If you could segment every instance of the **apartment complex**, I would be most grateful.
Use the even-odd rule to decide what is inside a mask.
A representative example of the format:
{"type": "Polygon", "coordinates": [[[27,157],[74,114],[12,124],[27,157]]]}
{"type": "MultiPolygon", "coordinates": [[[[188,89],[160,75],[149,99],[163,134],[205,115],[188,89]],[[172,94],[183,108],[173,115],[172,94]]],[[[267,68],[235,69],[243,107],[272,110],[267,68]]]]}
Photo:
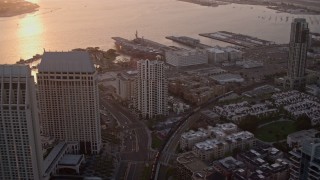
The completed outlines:
{"type": "Polygon", "coordinates": [[[196,143],[193,147],[193,151],[196,155],[196,156],[202,160],[207,161],[211,159],[218,159],[223,157],[228,153],[232,153],[234,149],[242,150],[251,148],[255,146],[255,138],[253,134],[247,131],[238,132],[228,135],[222,134],[226,132],[222,132],[218,130],[218,131],[214,132],[218,138],[216,138],[208,139],[202,142],[196,143]],[[219,133],[220,135],[222,137],[219,137],[219,133]]]}
{"type": "Polygon", "coordinates": [[[177,162],[178,164],[177,169],[178,179],[181,180],[186,180],[205,179],[210,173],[211,175],[210,167],[203,162],[204,161],[199,160],[193,152],[185,152],[187,153],[180,154],[178,158],[177,156],[177,162]]]}
{"type": "Polygon", "coordinates": [[[226,71],[222,69],[218,68],[206,68],[204,69],[187,71],[186,74],[177,76],[175,77],[169,78],[169,83],[168,88],[170,93],[181,97],[185,100],[191,103],[199,105],[205,103],[209,100],[217,96],[224,94],[226,91],[226,86],[218,84],[211,79],[211,76],[214,75],[225,73],[226,71]]]}
{"type": "Polygon", "coordinates": [[[136,87],[135,94],[136,92],[135,101],[135,106],[137,110],[143,118],[152,118],[159,115],[168,115],[168,85],[163,62],[156,60],[153,61],[149,60],[141,60],[137,62],[137,69],[138,73],[136,81],[136,87]]]}
{"type": "Polygon", "coordinates": [[[202,142],[206,140],[214,137],[218,139],[219,140],[223,139],[225,136],[229,135],[238,131],[238,127],[235,124],[231,123],[226,123],[222,124],[217,124],[216,127],[208,126],[208,128],[207,129],[199,128],[198,131],[191,130],[182,134],[179,143],[180,141],[180,148],[183,150],[191,150],[196,143],[202,142]]]}
{"type": "Polygon", "coordinates": [[[305,115],[309,117],[312,125],[316,125],[320,123],[320,106],[319,99],[316,97],[300,92],[296,90],[291,90],[293,91],[284,92],[273,94],[271,98],[274,100],[274,105],[278,108],[282,106],[292,117],[296,119],[301,116],[305,115]]]}
{"type": "Polygon", "coordinates": [[[44,52],[42,60],[39,66],[39,72],[37,76],[39,96],[39,102],[41,113],[41,122],[44,134],[61,140],[65,140],[68,142],[79,142],[80,153],[89,154],[96,154],[100,151],[101,145],[100,117],[99,110],[99,99],[97,81],[97,73],[88,53],[84,52],[44,52]]]}
{"type": "Polygon", "coordinates": [[[192,150],[196,157],[204,161],[207,161],[211,159],[218,159],[224,157],[226,153],[232,153],[236,149],[242,150],[256,146],[256,140],[253,134],[247,131],[238,132],[238,128],[235,124],[231,123],[226,123],[224,124],[218,124],[214,127],[208,126],[207,129],[200,128],[196,131],[191,130],[187,132],[182,134],[180,140],[180,148],[183,150],[192,150]]]}
{"type": "Polygon", "coordinates": [[[250,105],[247,101],[243,101],[243,102],[232,104],[225,105],[221,106],[215,106],[212,110],[221,116],[222,116],[233,122],[237,123],[244,119],[250,115],[260,117],[265,117],[273,114],[278,112],[279,111],[275,108],[271,108],[272,104],[271,102],[259,103],[261,104],[250,105]]]}
{"type": "Polygon", "coordinates": [[[20,65],[0,65],[0,179],[4,179],[8,180],[13,179],[29,179],[40,180],[42,176],[42,153],[40,137],[40,130],[35,88],[34,79],[28,66],[20,65]]]}
{"type": "Polygon", "coordinates": [[[286,79],[285,86],[292,89],[301,89],[305,88],[306,81],[305,77],[305,73],[307,56],[307,52],[309,41],[309,31],[308,24],[306,20],[301,18],[297,18],[292,22],[290,39],[289,48],[288,70],[286,79]]]}
{"type": "Polygon", "coordinates": [[[251,149],[247,151],[240,153],[235,157],[229,156],[222,159],[216,160],[210,159],[209,163],[206,163],[202,160],[193,152],[188,152],[180,154],[177,158],[177,169],[178,179],[206,180],[210,179],[219,180],[282,180],[289,178],[289,172],[290,168],[289,164],[287,160],[283,159],[283,153],[277,149],[268,147],[258,147],[260,148],[251,149]]]}
{"type": "Polygon", "coordinates": [[[128,72],[120,73],[117,76],[117,83],[116,87],[117,95],[120,97],[121,101],[132,101],[134,98],[135,86],[136,82],[135,80],[137,75],[137,71],[126,71],[128,72]]]}

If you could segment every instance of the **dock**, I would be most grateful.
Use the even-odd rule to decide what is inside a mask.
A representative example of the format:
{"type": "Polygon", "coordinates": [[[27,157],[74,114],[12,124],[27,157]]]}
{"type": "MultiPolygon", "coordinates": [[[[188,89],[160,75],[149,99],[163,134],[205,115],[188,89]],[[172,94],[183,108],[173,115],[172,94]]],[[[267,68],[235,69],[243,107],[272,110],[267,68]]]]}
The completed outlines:
{"type": "Polygon", "coordinates": [[[231,32],[224,31],[220,31],[218,32],[212,33],[208,33],[198,34],[201,36],[217,40],[225,42],[239,46],[247,48],[251,48],[258,47],[267,46],[275,44],[274,42],[269,41],[246,35],[233,33],[231,32]]]}
{"type": "Polygon", "coordinates": [[[186,46],[194,48],[198,48],[203,49],[211,48],[213,47],[203,44],[200,43],[200,40],[189,37],[183,36],[168,36],[165,38],[181,44],[186,46]]]}
{"type": "Polygon", "coordinates": [[[121,37],[112,37],[113,40],[115,40],[115,44],[118,51],[131,56],[139,58],[149,58],[153,59],[159,56],[165,57],[165,52],[169,50],[171,50],[174,48],[159,43],[151,40],[146,39],[142,37],[141,38],[137,36],[137,33],[135,39],[131,40],[126,39],[121,37]]]}

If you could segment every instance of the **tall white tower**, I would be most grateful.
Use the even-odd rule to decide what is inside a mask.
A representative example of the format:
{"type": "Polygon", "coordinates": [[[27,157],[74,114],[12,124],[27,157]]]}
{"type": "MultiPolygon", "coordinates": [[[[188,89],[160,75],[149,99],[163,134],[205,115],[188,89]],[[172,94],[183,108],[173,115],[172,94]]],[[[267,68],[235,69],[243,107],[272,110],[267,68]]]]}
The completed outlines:
{"type": "Polygon", "coordinates": [[[153,60],[155,61],[145,60],[141,60],[137,62],[137,66],[138,74],[136,82],[136,94],[135,105],[137,109],[140,113],[143,118],[152,118],[159,115],[168,115],[168,108],[167,110],[168,103],[168,86],[167,79],[165,74],[164,63],[161,61],[153,60]]]}
{"type": "Polygon", "coordinates": [[[42,179],[42,166],[43,160],[40,137],[39,122],[37,104],[35,90],[34,79],[28,66],[20,65],[0,65],[0,179],[6,180],[17,179],[32,179],[37,180],[42,179]]]}
{"type": "Polygon", "coordinates": [[[293,89],[304,89],[306,83],[305,76],[306,62],[307,56],[307,52],[309,41],[309,31],[308,24],[305,19],[300,18],[296,18],[292,23],[291,28],[291,33],[289,47],[289,52],[288,69],[286,83],[286,87],[293,89]]]}
{"type": "Polygon", "coordinates": [[[88,53],[84,52],[45,52],[39,67],[39,72],[37,76],[38,87],[42,127],[45,134],[59,139],[71,142],[80,142],[80,152],[86,154],[98,154],[101,148],[101,133],[99,107],[99,99],[97,81],[97,73],[88,53]]]}

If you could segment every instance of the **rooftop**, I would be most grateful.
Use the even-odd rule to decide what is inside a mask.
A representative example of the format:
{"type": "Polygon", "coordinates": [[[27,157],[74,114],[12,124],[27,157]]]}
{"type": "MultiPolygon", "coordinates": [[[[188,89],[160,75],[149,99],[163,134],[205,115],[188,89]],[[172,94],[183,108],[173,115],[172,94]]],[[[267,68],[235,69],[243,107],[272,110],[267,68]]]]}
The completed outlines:
{"type": "Polygon", "coordinates": [[[212,79],[220,82],[242,82],[245,80],[240,76],[242,75],[237,74],[225,73],[227,74],[222,74],[211,76],[212,79]]]}
{"type": "Polygon", "coordinates": [[[226,53],[222,50],[217,48],[210,48],[206,50],[209,52],[214,53],[226,53]]]}
{"type": "Polygon", "coordinates": [[[177,55],[178,56],[189,56],[202,54],[206,54],[206,52],[202,50],[180,50],[176,51],[168,51],[168,53],[177,55]]]}
{"type": "Polygon", "coordinates": [[[288,137],[289,137],[296,140],[303,140],[307,138],[314,138],[318,132],[319,134],[320,132],[314,129],[309,129],[311,130],[304,130],[293,133],[288,135],[288,137]]]}
{"type": "Polygon", "coordinates": [[[67,154],[65,155],[64,155],[62,159],[59,161],[59,165],[68,166],[75,166],[79,164],[79,162],[80,164],[83,158],[83,155],[77,155],[67,154]]]}
{"type": "Polygon", "coordinates": [[[220,117],[218,114],[210,110],[205,110],[201,111],[202,114],[210,118],[215,118],[220,117]]]}
{"type": "Polygon", "coordinates": [[[197,172],[202,171],[208,168],[208,166],[202,161],[198,159],[194,153],[190,152],[186,152],[186,153],[180,155],[177,159],[178,163],[182,164],[188,169],[192,172],[197,172]]]}
{"type": "Polygon", "coordinates": [[[188,139],[200,137],[204,137],[208,136],[207,132],[205,130],[201,129],[197,130],[199,131],[195,131],[191,130],[187,132],[182,134],[181,137],[185,139],[188,139]]]}
{"type": "Polygon", "coordinates": [[[6,77],[4,76],[19,77],[26,77],[31,76],[31,71],[29,67],[30,66],[24,65],[0,65],[0,75],[6,77]]]}
{"type": "Polygon", "coordinates": [[[58,156],[59,154],[64,152],[64,149],[65,151],[67,147],[67,143],[63,142],[60,143],[53,148],[49,154],[44,160],[44,169],[45,173],[51,172],[50,171],[51,167],[54,163],[55,162],[59,160],[58,156]]]}
{"type": "Polygon", "coordinates": [[[72,51],[70,52],[44,52],[41,62],[39,65],[39,72],[83,72],[94,73],[95,69],[90,57],[89,53],[81,51],[72,51]]]}
{"type": "Polygon", "coordinates": [[[227,169],[233,169],[241,167],[245,167],[244,166],[243,162],[239,161],[234,158],[230,156],[231,157],[227,157],[221,160],[218,161],[227,169]]]}

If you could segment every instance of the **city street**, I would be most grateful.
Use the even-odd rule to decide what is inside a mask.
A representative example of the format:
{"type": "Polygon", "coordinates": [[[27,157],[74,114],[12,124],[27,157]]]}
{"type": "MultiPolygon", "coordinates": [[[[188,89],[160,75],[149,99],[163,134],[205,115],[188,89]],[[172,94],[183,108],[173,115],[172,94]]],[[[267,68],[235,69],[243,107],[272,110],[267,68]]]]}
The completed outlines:
{"type": "Polygon", "coordinates": [[[113,101],[109,99],[102,97],[100,102],[105,109],[110,112],[114,119],[117,121],[122,133],[122,146],[121,150],[119,154],[120,158],[120,163],[119,168],[115,176],[115,179],[141,179],[146,164],[153,158],[152,153],[150,150],[151,142],[151,137],[145,124],[137,119],[129,110],[125,108],[113,101]]]}

